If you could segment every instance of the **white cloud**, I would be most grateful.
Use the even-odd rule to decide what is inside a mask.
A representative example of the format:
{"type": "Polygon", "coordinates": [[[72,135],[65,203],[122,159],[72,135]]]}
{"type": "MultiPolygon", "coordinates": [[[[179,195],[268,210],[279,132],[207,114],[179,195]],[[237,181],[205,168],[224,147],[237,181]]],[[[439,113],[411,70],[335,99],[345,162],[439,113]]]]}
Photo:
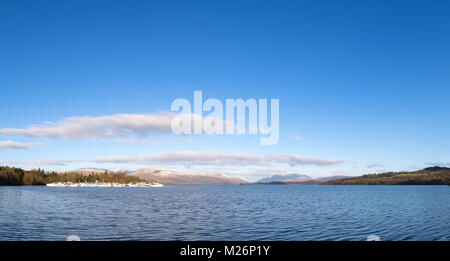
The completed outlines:
{"type": "Polygon", "coordinates": [[[214,152],[192,151],[182,151],[178,152],[165,152],[136,156],[125,156],[107,157],[95,158],[88,160],[97,163],[130,163],[135,164],[156,165],[154,164],[163,165],[183,165],[187,166],[204,165],[213,165],[217,166],[234,165],[242,166],[253,165],[267,165],[268,163],[264,157],[247,153],[225,152],[214,152]]]}
{"type": "Polygon", "coordinates": [[[186,114],[180,115],[169,112],[164,113],[142,114],[119,114],[100,116],[78,116],[65,118],[57,122],[48,122],[23,128],[6,128],[0,129],[0,135],[21,135],[31,137],[64,138],[82,139],[83,138],[117,138],[121,139],[133,137],[144,137],[150,134],[155,134],[162,133],[167,134],[172,133],[172,120],[177,119],[182,122],[185,121],[191,124],[188,129],[193,130],[195,125],[203,126],[202,132],[207,134],[208,126],[202,124],[205,119],[213,119],[223,129],[228,122],[218,119],[209,117],[205,118],[195,114],[186,114]]]}
{"type": "Polygon", "coordinates": [[[38,144],[36,143],[26,143],[16,142],[9,140],[6,141],[0,141],[0,149],[28,149],[30,146],[38,144]]]}
{"type": "Polygon", "coordinates": [[[305,157],[300,155],[294,154],[274,154],[270,156],[271,160],[278,163],[285,163],[291,165],[289,166],[308,165],[325,166],[338,164],[344,162],[344,160],[340,159],[315,158],[305,157]]]}
{"type": "Polygon", "coordinates": [[[0,134],[15,135],[21,135],[35,137],[62,138],[94,138],[117,137],[126,137],[134,135],[139,136],[145,136],[151,132],[156,133],[166,133],[171,132],[170,124],[173,114],[165,113],[160,114],[119,114],[104,116],[93,117],[89,116],[77,117],[69,117],[55,123],[51,122],[39,125],[34,125],[24,129],[4,128],[0,130],[0,134]]]}
{"type": "Polygon", "coordinates": [[[0,163],[2,164],[6,164],[6,165],[10,164],[15,165],[29,165],[38,166],[42,165],[47,166],[65,166],[69,163],[74,162],[78,162],[74,160],[65,160],[51,159],[49,160],[44,160],[24,161],[8,161],[0,163]]]}

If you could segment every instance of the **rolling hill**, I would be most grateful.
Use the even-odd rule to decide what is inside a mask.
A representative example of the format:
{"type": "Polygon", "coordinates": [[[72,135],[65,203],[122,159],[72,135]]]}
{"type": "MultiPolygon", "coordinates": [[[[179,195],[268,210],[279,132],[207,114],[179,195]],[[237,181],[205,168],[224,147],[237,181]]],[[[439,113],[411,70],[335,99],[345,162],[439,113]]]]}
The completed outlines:
{"type": "Polygon", "coordinates": [[[418,171],[408,172],[390,172],[378,174],[369,174],[361,176],[342,179],[336,179],[323,183],[326,185],[450,185],[450,168],[441,167],[432,167],[423,169],[418,171]]]}

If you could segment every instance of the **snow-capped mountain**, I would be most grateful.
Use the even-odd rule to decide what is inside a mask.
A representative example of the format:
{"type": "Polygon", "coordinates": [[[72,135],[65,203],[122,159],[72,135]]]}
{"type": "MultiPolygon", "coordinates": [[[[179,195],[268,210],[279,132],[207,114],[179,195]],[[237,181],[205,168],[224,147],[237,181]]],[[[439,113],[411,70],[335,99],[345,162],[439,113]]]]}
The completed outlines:
{"type": "Polygon", "coordinates": [[[129,175],[132,175],[138,177],[151,181],[163,184],[235,184],[248,183],[244,180],[224,175],[218,172],[205,172],[205,173],[193,171],[185,171],[161,168],[142,168],[129,175]]]}

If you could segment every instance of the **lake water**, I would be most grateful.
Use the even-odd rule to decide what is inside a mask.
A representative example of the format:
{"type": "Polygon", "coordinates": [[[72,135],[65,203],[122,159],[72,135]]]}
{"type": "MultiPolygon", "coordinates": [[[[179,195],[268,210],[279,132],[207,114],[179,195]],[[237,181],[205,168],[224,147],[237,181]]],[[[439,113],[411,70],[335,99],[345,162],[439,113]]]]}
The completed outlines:
{"type": "Polygon", "coordinates": [[[367,236],[374,234],[380,236],[382,240],[450,240],[450,186],[317,186],[237,185],[235,186],[168,186],[161,188],[60,188],[36,186],[32,187],[0,187],[0,240],[65,240],[70,235],[77,235],[83,240],[366,240],[367,236]]]}

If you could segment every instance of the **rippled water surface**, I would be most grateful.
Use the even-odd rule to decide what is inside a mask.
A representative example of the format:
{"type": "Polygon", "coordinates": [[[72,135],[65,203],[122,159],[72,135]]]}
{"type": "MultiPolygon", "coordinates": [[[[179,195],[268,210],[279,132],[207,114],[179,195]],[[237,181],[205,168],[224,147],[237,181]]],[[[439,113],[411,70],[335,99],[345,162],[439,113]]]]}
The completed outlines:
{"type": "Polygon", "coordinates": [[[0,240],[65,240],[68,235],[77,235],[83,240],[365,240],[368,235],[376,234],[383,240],[450,240],[450,186],[288,186],[266,185],[262,186],[238,185],[236,186],[168,186],[161,188],[57,188],[36,186],[32,187],[0,187],[0,240]]]}

